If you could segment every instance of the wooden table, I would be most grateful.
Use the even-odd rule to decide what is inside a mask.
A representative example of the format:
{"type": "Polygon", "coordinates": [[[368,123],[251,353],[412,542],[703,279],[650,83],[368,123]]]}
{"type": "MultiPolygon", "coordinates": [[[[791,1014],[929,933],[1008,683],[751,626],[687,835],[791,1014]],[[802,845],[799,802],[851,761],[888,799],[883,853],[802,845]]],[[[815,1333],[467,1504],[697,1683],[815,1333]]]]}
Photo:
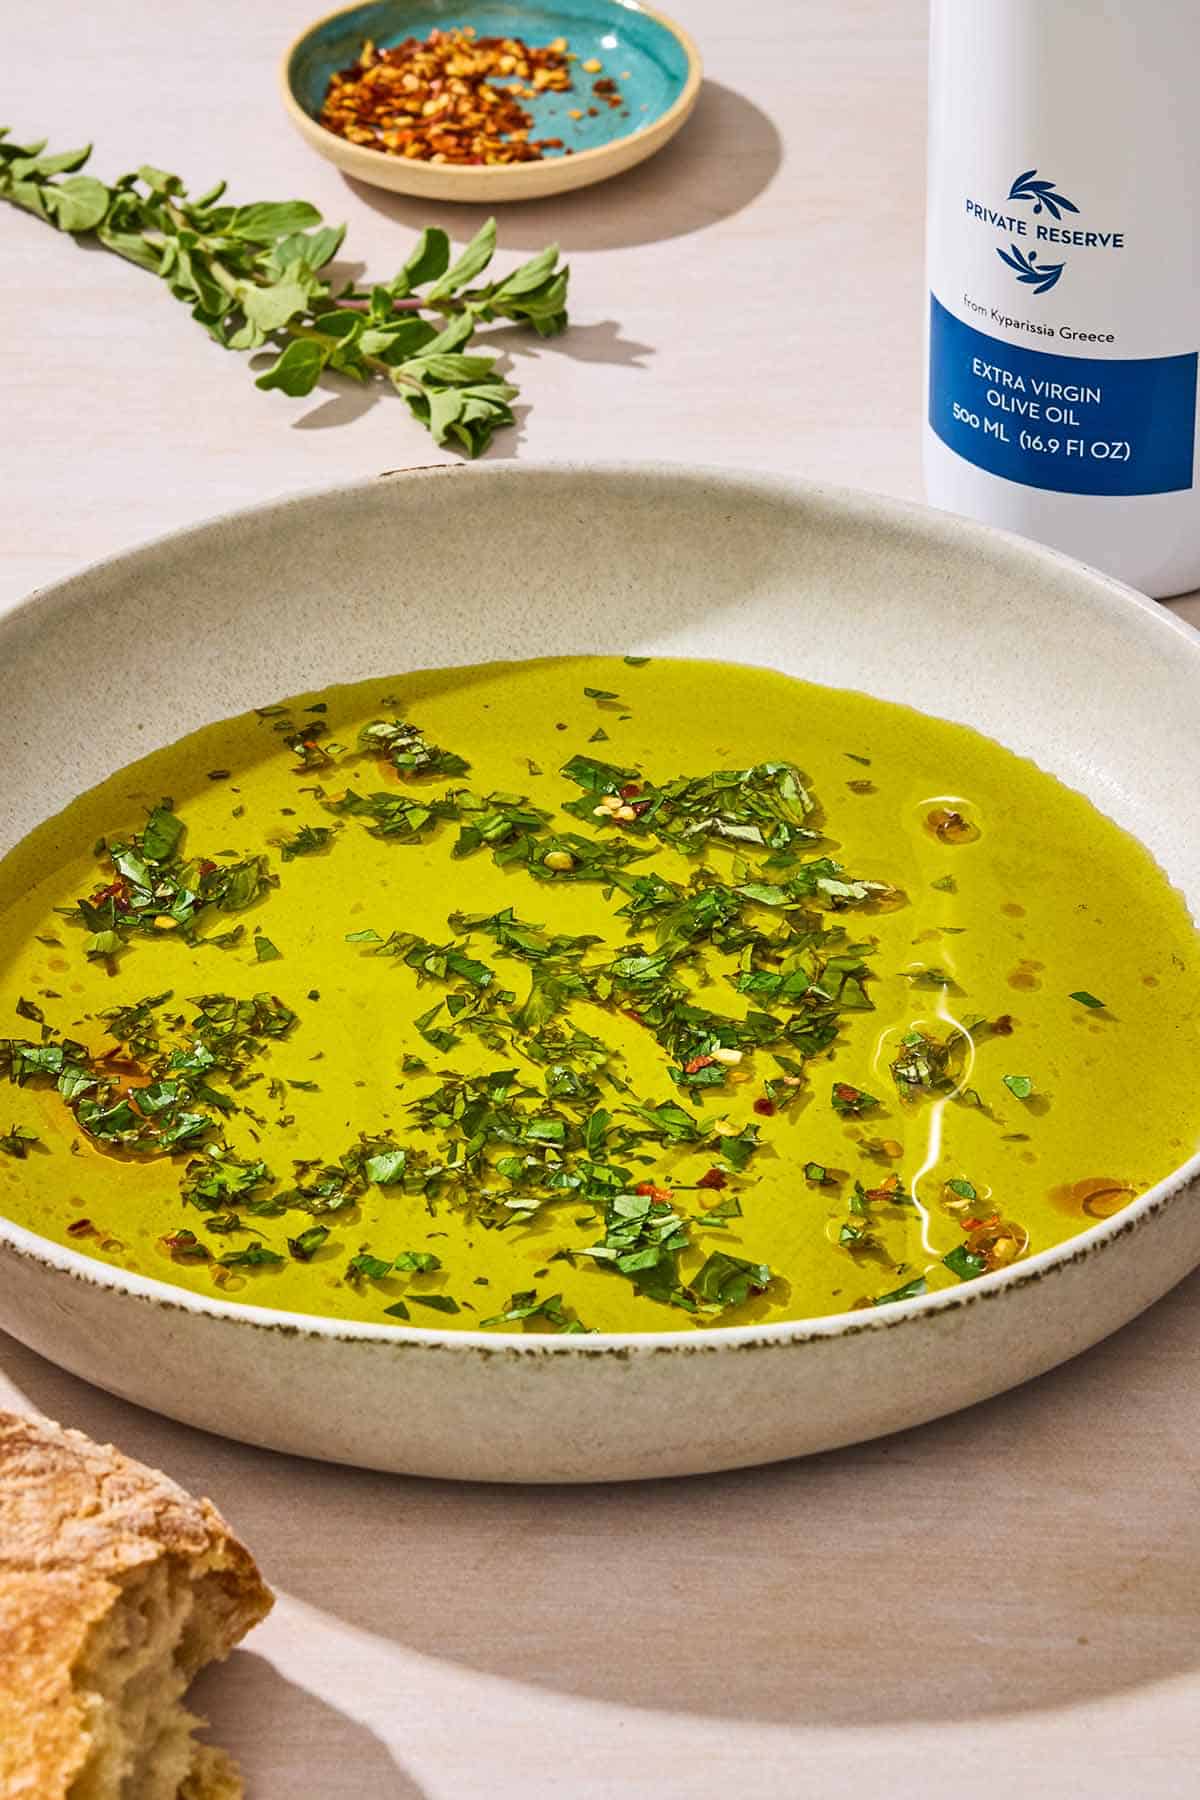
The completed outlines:
{"type": "MultiPolygon", "coordinates": [[[[1142,1319],[1072,1366],[964,1415],[873,1445],[787,1466],[642,1488],[512,1491],[409,1481],[293,1461],[204,1436],[119,1403],[0,1339],[0,1404],[40,1409],[120,1445],[218,1499],[255,1547],[282,1597],[273,1617],[202,1692],[217,1737],[241,1756],[255,1800],[509,1800],[528,1793],[700,1800],[743,1791],[758,1800],[940,1800],[967,1795],[1150,1800],[1195,1792],[1200,1703],[1200,1279],[1194,1277],[1142,1319]]],[[[575,266],[570,336],[513,350],[525,404],[494,455],[557,460],[644,457],[769,467],[916,497],[922,296],[924,8],[919,0],[761,0],[751,8],[675,0],[707,58],[708,79],[695,118],[674,147],[620,183],[501,216],[506,252],[560,240],[575,266]]],[[[287,491],[438,458],[399,403],[332,386],[301,403],[255,392],[245,367],[210,344],[148,276],[4,209],[2,606],[90,560],[186,522],[287,491]]],[[[480,222],[476,210],[429,209],[346,183],[290,134],[273,93],[276,56],[305,18],[304,6],[41,2],[5,22],[6,114],[18,136],[97,141],[96,169],[107,176],[150,159],[202,186],[226,174],[238,199],[305,196],[350,225],[348,256],[386,274],[401,264],[416,225],[438,217],[459,237],[480,222]]],[[[1178,608],[1200,623],[1197,596],[1178,608]]]]}

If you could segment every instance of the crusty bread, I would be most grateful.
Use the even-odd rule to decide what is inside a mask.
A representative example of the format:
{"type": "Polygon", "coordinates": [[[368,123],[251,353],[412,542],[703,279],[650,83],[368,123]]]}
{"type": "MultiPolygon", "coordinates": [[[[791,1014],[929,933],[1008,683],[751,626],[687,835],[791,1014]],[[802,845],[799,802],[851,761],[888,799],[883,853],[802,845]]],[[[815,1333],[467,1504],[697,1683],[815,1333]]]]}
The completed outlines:
{"type": "Polygon", "coordinates": [[[192,1731],[201,1723],[181,1705],[186,1687],[203,1664],[224,1657],[273,1604],[252,1557],[208,1500],[195,1500],[162,1474],[50,1422],[0,1412],[0,1800],[238,1800],[244,1790],[235,1767],[222,1753],[193,1742],[192,1731]]]}

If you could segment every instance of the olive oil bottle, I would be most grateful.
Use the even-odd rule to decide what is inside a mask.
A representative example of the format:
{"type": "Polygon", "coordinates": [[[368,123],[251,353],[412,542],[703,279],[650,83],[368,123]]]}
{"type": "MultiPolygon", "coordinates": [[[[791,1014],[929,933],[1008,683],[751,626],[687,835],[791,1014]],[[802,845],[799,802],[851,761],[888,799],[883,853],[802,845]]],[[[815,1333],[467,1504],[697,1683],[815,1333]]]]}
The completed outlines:
{"type": "Polygon", "coordinates": [[[1200,86],[1200,9],[1162,0],[932,0],[928,220],[928,377],[925,463],[927,496],[933,504],[1035,538],[1161,598],[1200,585],[1200,495],[1196,483],[1197,350],[1200,345],[1200,124],[1193,99],[1200,86]]]}

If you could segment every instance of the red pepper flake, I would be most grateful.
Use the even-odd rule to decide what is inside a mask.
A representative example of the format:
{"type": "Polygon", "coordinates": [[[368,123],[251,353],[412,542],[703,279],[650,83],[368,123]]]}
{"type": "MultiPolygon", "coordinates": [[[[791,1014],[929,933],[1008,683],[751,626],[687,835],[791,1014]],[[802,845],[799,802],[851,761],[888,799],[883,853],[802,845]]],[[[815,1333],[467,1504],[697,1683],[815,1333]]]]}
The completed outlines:
{"type": "Polygon", "coordinates": [[[673,1199],[673,1194],[670,1189],[659,1187],[650,1182],[644,1182],[637,1185],[635,1193],[640,1196],[649,1196],[658,1204],[670,1204],[673,1199]]]}
{"type": "Polygon", "coordinates": [[[892,1174],[884,1178],[879,1186],[867,1191],[867,1198],[873,1200],[888,1201],[894,1198],[901,1189],[902,1184],[898,1175],[892,1174]]]}
{"type": "Polygon", "coordinates": [[[95,1234],[97,1228],[90,1219],[85,1217],[73,1221],[67,1228],[67,1234],[73,1237],[83,1237],[95,1234]]]}
{"type": "Polygon", "coordinates": [[[706,1067],[714,1065],[717,1059],[711,1055],[704,1054],[694,1058],[684,1065],[684,1072],[690,1075],[696,1073],[706,1067]]]}
{"type": "Polygon", "coordinates": [[[625,1007],[622,1011],[626,1017],[639,1024],[643,1024],[643,1016],[637,1010],[625,1007]]]}
{"type": "Polygon", "coordinates": [[[753,1110],[761,1116],[767,1117],[774,1116],[777,1110],[774,1102],[765,1096],[760,1096],[753,1102],[753,1110]]]}
{"type": "Polygon", "coordinates": [[[727,1177],[723,1171],[713,1166],[700,1178],[697,1184],[698,1188],[719,1190],[727,1187],[727,1177]]]}
{"type": "Polygon", "coordinates": [[[621,799],[630,800],[641,793],[641,783],[628,783],[622,786],[619,791],[621,799]]]}

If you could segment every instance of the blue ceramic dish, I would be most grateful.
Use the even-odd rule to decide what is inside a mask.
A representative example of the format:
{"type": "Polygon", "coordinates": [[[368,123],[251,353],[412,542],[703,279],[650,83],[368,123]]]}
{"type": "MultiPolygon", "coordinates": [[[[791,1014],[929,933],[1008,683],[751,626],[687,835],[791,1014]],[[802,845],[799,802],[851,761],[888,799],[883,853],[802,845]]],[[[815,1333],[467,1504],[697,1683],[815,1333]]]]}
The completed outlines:
{"type": "Polygon", "coordinates": [[[581,186],[628,168],[663,145],[683,123],[697,98],[701,77],[699,55],[686,35],[669,20],[629,0],[374,0],[331,15],[310,27],[287,52],[282,73],[285,104],[295,125],[318,151],[357,178],[403,192],[464,200],[528,198],[581,186]],[[415,162],[348,142],[316,123],[332,75],[354,64],[366,40],[386,48],[409,37],[470,25],[478,36],[513,36],[541,46],[563,37],[577,59],[573,90],[525,102],[533,117],[532,136],[563,139],[564,150],[548,152],[541,162],[474,167],[415,162]],[[595,80],[614,80],[621,104],[613,107],[592,91],[595,80]],[[582,63],[600,62],[602,71],[583,71],[582,63]]]}

